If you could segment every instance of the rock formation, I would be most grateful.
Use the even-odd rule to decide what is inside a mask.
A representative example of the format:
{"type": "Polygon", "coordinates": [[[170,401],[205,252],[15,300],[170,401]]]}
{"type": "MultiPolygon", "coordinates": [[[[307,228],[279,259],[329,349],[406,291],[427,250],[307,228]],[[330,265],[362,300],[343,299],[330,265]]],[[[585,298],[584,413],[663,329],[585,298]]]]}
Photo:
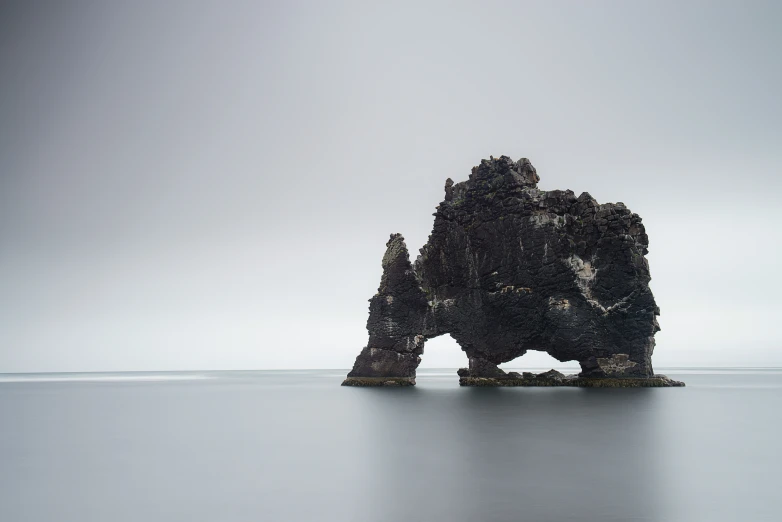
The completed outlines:
{"type": "Polygon", "coordinates": [[[526,157],[516,162],[505,156],[481,161],[466,181],[455,184],[449,178],[445,184],[445,200],[437,207],[433,230],[413,267],[402,235],[392,234],[382,261],[383,273],[378,293],[370,300],[369,339],[343,385],[415,385],[415,374],[426,339],[450,333],[469,358],[469,367],[459,370],[460,384],[479,386],[669,386],[682,384],[654,374],[651,361],[659,311],[649,287],[648,240],[640,217],[621,203],[600,204],[586,192],[577,197],[571,190],[542,191],[537,188],[538,174],[526,157]],[[552,370],[541,375],[506,373],[497,366],[521,356],[529,350],[544,351],[560,361],[578,360],[582,371],[578,376],[565,376],[552,370]]]}

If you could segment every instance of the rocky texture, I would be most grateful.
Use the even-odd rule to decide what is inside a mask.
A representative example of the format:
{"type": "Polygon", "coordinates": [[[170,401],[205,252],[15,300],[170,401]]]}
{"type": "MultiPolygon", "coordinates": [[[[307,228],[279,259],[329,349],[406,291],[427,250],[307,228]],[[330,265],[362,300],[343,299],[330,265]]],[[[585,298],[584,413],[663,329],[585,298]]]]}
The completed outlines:
{"type": "Polygon", "coordinates": [[[555,370],[538,374],[526,372],[522,374],[511,372],[501,378],[485,377],[472,377],[468,376],[460,377],[459,385],[463,386],[484,387],[510,386],[545,387],[563,386],[576,387],[605,387],[616,388],[639,387],[679,387],[684,386],[683,382],[673,380],[663,375],[655,375],[651,377],[614,377],[592,378],[570,375],[566,376],[555,370]]]}
{"type": "Polygon", "coordinates": [[[393,234],[387,243],[387,249],[382,261],[383,272],[378,293],[370,299],[370,311],[367,326],[370,335],[368,344],[357,358],[353,369],[347,376],[365,378],[385,378],[389,377],[411,379],[414,385],[415,371],[419,363],[425,340],[425,322],[429,306],[426,295],[411,265],[403,237],[399,234],[393,234]]]}
{"type": "Polygon", "coordinates": [[[537,188],[538,174],[526,157],[516,162],[505,156],[483,160],[463,183],[446,180],[444,201],[436,208],[433,231],[413,267],[402,235],[395,234],[388,240],[379,292],[370,300],[369,339],[343,385],[415,384],[415,374],[426,339],[449,333],[467,354],[469,367],[459,371],[461,385],[540,385],[593,386],[673,386],[676,381],[654,375],[651,360],[659,310],[649,289],[648,240],[640,217],[621,203],[600,204],[586,192],[577,197],[569,190],[542,191],[537,188]],[[544,351],[560,361],[579,361],[582,372],[576,377],[565,377],[554,371],[536,375],[503,372],[497,365],[517,358],[530,350],[544,351]]]}
{"type": "Polygon", "coordinates": [[[415,385],[415,377],[349,377],[343,382],[344,386],[370,387],[391,386],[411,386],[415,385]]]}

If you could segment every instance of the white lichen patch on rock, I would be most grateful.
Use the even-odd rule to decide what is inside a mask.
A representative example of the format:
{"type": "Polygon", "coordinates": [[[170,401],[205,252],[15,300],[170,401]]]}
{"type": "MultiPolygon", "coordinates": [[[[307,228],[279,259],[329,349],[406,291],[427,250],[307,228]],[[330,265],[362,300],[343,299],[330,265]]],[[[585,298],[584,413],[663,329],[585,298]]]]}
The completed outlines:
{"type": "Polygon", "coordinates": [[[447,308],[454,306],[456,303],[455,299],[448,299],[440,300],[435,296],[432,300],[428,301],[428,306],[436,308],[441,306],[447,308]]]}
{"type": "Polygon", "coordinates": [[[411,352],[419,349],[422,354],[425,341],[425,337],[422,335],[415,335],[415,336],[407,338],[407,351],[411,352]]]}
{"type": "Polygon", "coordinates": [[[573,271],[576,277],[576,283],[586,301],[592,306],[599,310],[605,315],[614,311],[621,310],[623,305],[632,297],[632,294],[624,297],[612,305],[607,307],[600,303],[592,294],[592,286],[596,278],[598,270],[592,266],[594,261],[584,261],[578,255],[572,254],[566,261],[573,271]]]}
{"type": "Polygon", "coordinates": [[[592,268],[592,261],[584,261],[577,254],[572,254],[567,260],[567,262],[577,276],[577,282],[583,293],[584,292],[591,292],[590,287],[596,276],[597,270],[592,268]]]}
{"type": "Polygon", "coordinates": [[[558,228],[564,225],[566,221],[562,217],[550,212],[539,212],[529,216],[529,222],[535,227],[541,227],[551,225],[558,228]]]}
{"type": "Polygon", "coordinates": [[[629,354],[615,354],[608,358],[597,358],[597,363],[600,369],[607,375],[616,376],[624,374],[630,369],[637,366],[637,363],[629,359],[629,354]]]}
{"type": "Polygon", "coordinates": [[[594,269],[591,261],[584,261],[577,254],[573,254],[565,260],[576,276],[576,283],[581,293],[587,301],[593,306],[600,309],[605,312],[605,308],[593,297],[591,287],[595,280],[597,273],[597,269],[594,269]]]}
{"type": "Polygon", "coordinates": [[[510,285],[504,286],[500,289],[500,294],[505,294],[510,292],[519,293],[532,293],[532,289],[527,287],[517,287],[510,285]]]}

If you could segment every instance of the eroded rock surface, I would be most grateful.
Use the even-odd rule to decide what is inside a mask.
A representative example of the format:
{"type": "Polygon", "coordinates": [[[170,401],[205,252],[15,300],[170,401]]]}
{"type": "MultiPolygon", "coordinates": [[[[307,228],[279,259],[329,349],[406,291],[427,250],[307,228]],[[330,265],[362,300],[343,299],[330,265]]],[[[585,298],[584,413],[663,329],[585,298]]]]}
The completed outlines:
{"type": "MultiPolygon", "coordinates": [[[[360,385],[413,384],[426,339],[449,333],[467,354],[469,367],[458,371],[463,385],[528,385],[583,385],[584,379],[624,379],[626,384],[654,377],[651,360],[659,311],[649,287],[648,240],[640,217],[621,203],[600,204],[586,192],[577,197],[571,190],[542,191],[537,188],[538,174],[526,157],[516,162],[504,156],[481,161],[465,182],[446,181],[444,201],[437,207],[432,234],[412,266],[402,235],[395,234],[388,240],[379,292],[370,300],[369,341],[357,358],[345,384],[360,385]],[[496,366],[521,356],[528,350],[544,351],[560,361],[578,360],[582,370],[576,380],[551,371],[533,378],[507,373],[496,366]]],[[[669,385],[658,375],[655,386],[669,385]]]]}

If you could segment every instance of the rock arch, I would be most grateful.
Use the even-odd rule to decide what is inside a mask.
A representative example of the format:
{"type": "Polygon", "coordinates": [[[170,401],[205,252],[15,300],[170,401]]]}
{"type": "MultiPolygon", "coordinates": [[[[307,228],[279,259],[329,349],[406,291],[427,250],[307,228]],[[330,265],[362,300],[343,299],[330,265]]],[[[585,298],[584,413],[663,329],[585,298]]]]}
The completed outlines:
{"type": "Polygon", "coordinates": [[[651,359],[659,311],[648,286],[647,237],[640,218],[621,203],[599,205],[587,192],[576,198],[572,191],[542,191],[537,189],[538,175],[527,158],[515,162],[505,156],[482,161],[465,182],[445,181],[445,199],[437,208],[432,234],[413,266],[402,234],[391,234],[382,262],[383,273],[378,291],[370,300],[369,338],[343,385],[415,385],[415,375],[426,340],[448,333],[468,355],[469,367],[459,370],[461,385],[617,385],[662,386],[675,382],[653,374],[651,359]],[[582,372],[570,378],[549,373],[538,376],[505,372],[497,366],[523,355],[528,350],[544,351],[560,361],[577,360],[582,372]]]}

